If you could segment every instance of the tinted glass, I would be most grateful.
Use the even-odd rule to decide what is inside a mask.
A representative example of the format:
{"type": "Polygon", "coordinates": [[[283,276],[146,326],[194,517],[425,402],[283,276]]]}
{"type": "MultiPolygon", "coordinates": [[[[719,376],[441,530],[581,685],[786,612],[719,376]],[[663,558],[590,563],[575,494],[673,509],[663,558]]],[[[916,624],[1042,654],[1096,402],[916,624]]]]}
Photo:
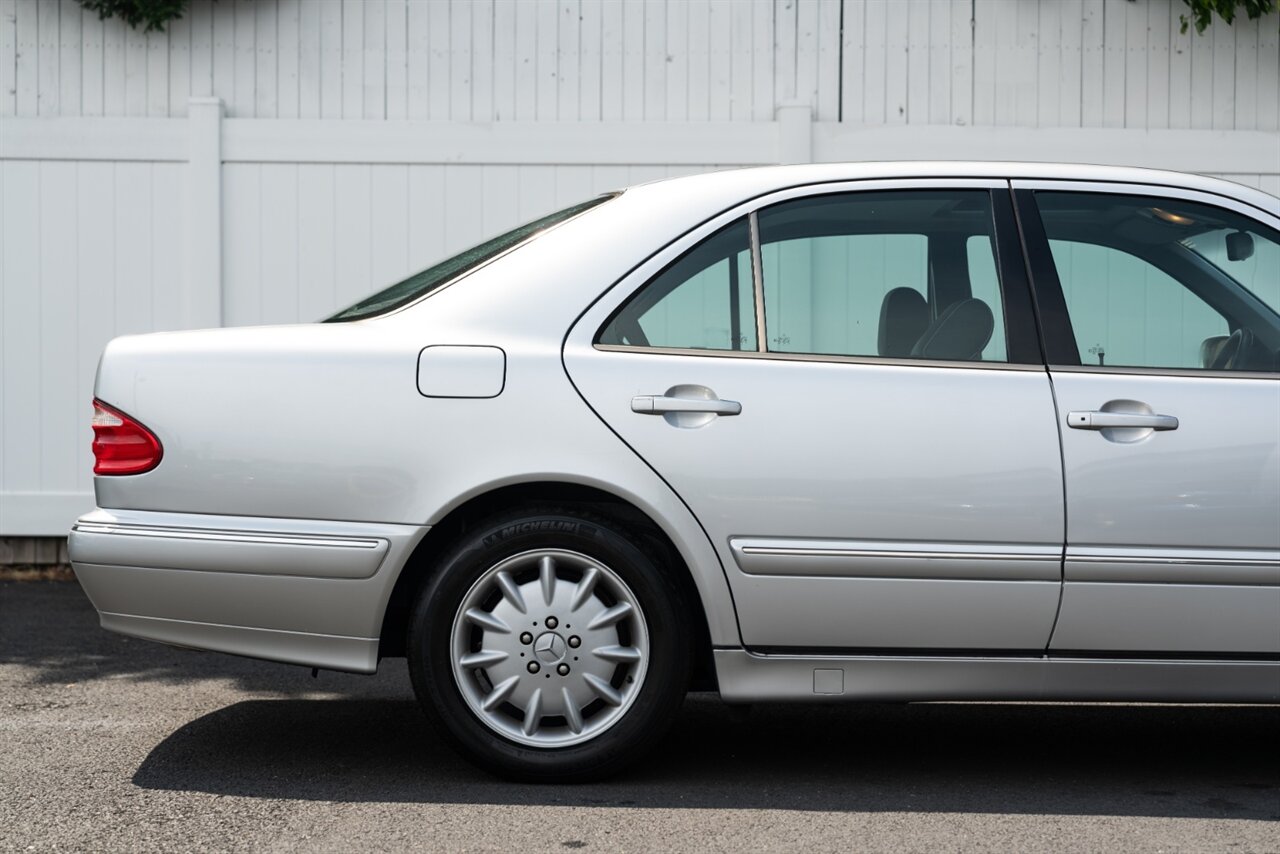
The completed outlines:
{"type": "Polygon", "coordinates": [[[652,280],[616,314],[600,333],[599,343],[668,348],[721,350],[753,350],[757,349],[748,223],[743,219],[730,224],[690,250],[652,280]]]}
{"type": "MultiPolygon", "coordinates": [[[[999,329],[1003,318],[1001,294],[994,246],[990,235],[975,235],[966,240],[966,257],[972,295],[991,306],[999,329]]],[[[1003,334],[993,334],[991,340],[981,354],[984,361],[1007,361],[1005,338],[1003,334]]]]}
{"type": "Polygon", "coordinates": [[[1005,361],[1006,355],[1004,323],[993,243],[992,211],[986,190],[954,190],[843,194],[800,199],[763,209],[759,215],[768,350],[778,352],[954,360],[1005,361]]]}
{"type": "Polygon", "coordinates": [[[1280,299],[1280,234],[1228,210],[1171,199],[1100,194],[1039,192],[1036,196],[1063,292],[1081,364],[1192,370],[1274,370],[1280,341],[1280,319],[1274,310],[1280,299]]]}
{"type": "Polygon", "coordinates": [[[1050,240],[1050,247],[1061,281],[1082,365],[1156,366],[1170,368],[1201,368],[1200,347],[1207,339],[1231,334],[1226,318],[1157,267],[1120,249],[1081,242],[1050,240]]]}
{"type": "Polygon", "coordinates": [[[325,322],[353,321],[372,317],[400,307],[423,296],[494,258],[537,234],[608,200],[611,196],[602,196],[564,209],[540,218],[463,251],[380,291],[329,317],[325,322]]]}
{"type": "Polygon", "coordinates": [[[1187,238],[1183,242],[1185,246],[1224,272],[1265,303],[1274,311],[1280,312],[1280,243],[1275,240],[1275,232],[1268,232],[1256,226],[1250,227],[1248,223],[1236,223],[1243,228],[1216,228],[1187,238]]]}

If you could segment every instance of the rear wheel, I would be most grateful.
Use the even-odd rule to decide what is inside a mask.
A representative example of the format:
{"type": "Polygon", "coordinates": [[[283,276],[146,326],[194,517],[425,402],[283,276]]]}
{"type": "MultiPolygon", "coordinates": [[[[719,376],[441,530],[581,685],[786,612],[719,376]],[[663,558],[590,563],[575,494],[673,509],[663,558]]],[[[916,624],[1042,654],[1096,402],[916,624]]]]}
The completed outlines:
{"type": "Polygon", "coordinates": [[[446,558],[420,596],[410,623],[408,658],[415,691],[426,712],[459,751],[477,763],[504,776],[528,780],[586,780],[608,775],[624,767],[664,733],[687,688],[690,638],[677,583],[639,547],[640,540],[612,521],[573,511],[547,509],[497,518],[468,535],[446,558]]]}

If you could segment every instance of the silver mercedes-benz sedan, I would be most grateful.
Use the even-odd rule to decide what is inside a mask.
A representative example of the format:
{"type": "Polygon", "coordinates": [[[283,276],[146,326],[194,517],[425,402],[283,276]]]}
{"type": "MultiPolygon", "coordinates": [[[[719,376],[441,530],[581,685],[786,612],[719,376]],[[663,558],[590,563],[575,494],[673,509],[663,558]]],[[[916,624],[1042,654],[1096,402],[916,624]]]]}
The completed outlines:
{"type": "Polygon", "coordinates": [[[662,736],[688,689],[715,690],[727,701],[1016,700],[1280,702],[1280,200],[1221,180],[1140,169],[993,163],[884,163],[765,168],[661,181],[586,201],[473,247],[315,324],[147,335],[113,340],[99,363],[94,414],[97,506],[70,533],[74,569],[109,631],[317,668],[373,673],[383,657],[405,656],[422,706],[447,740],[470,759],[511,778],[574,781],[616,772],[662,736]]]}

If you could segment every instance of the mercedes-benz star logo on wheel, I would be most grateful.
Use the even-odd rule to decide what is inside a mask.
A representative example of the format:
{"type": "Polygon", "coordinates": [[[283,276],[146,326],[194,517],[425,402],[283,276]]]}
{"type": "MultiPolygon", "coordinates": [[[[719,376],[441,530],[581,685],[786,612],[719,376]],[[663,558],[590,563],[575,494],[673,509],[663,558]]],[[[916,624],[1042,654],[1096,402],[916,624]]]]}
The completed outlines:
{"type": "Polygon", "coordinates": [[[566,643],[560,635],[554,632],[546,632],[537,639],[534,645],[535,654],[542,661],[548,663],[554,663],[563,659],[567,650],[566,643]]]}

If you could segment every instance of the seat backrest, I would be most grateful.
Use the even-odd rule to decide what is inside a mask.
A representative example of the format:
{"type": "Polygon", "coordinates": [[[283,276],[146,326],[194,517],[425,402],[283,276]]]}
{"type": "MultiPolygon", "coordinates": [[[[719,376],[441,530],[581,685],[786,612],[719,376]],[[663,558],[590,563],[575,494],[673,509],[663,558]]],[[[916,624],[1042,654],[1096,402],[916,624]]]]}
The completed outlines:
{"type": "Polygon", "coordinates": [[[898,287],[887,292],[883,298],[880,314],[877,349],[881,357],[905,358],[911,355],[912,349],[929,324],[929,309],[924,296],[914,289],[907,287],[898,287]]]}
{"type": "Polygon", "coordinates": [[[945,360],[978,360],[989,342],[994,328],[994,318],[989,306],[981,300],[974,298],[966,298],[953,303],[932,322],[917,341],[911,351],[912,357],[945,360]]]}
{"type": "Polygon", "coordinates": [[[1199,353],[1202,368],[1209,369],[1213,367],[1227,342],[1230,336],[1213,336],[1205,339],[1201,342],[1199,353]]]}

